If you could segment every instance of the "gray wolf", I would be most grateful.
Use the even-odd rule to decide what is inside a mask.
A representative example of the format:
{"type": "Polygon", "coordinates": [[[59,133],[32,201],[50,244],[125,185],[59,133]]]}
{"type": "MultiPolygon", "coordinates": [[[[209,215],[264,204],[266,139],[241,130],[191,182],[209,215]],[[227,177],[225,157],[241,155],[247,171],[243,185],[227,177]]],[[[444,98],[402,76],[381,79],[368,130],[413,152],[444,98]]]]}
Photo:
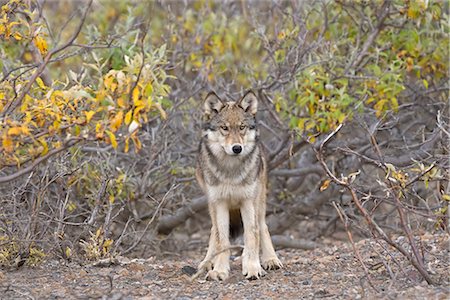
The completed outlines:
{"type": "Polygon", "coordinates": [[[225,280],[229,275],[230,239],[229,241],[230,225],[236,224],[236,216],[242,222],[244,231],[244,248],[242,256],[242,274],[248,279],[257,279],[266,274],[264,270],[281,268],[282,264],[275,252],[265,219],[266,207],[267,177],[267,167],[260,144],[256,118],[258,102],[256,95],[252,92],[248,92],[238,101],[224,101],[212,91],[205,99],[204,106],[205,122],[203,128],[196,170],[196,177],[208,200],[208,206],[212,224],[207,254],[199,266],[200,271],[204,270],[208,271],[207,278],[214,280],[225,280]]]}

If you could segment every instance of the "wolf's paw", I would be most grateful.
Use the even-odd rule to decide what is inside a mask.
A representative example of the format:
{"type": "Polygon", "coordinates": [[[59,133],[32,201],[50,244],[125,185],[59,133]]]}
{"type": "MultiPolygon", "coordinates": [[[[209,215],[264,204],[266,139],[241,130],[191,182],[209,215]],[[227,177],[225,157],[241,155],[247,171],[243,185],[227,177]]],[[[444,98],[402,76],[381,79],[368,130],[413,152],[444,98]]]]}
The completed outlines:
{"type": "Polygon", "coordinates": [[[274,270],[279,269],[283,267],[283,265],[280,260],[276,257],[274,257],[264,260],[263,261],[262,265],[265,270],[274,270]]]}
{"type": "Polygon", "coordinates": [[[228,272],[212,270],[210,270],[207,274],[206,278],[207,280],[222,281],[227,279],[229,275],[228,276],[228,272]]]}
{"type": "Polygon", "coordinates": [[[249,265],[245,268],[243,268],[243,275],[249,280],[255,280],[266,275],[267,274],[261,267],[258,262],[258,264],[255,264],[249,265]]]}
{"type": "Polygon", "coordinates": [[[205,260],[201,262],[198,267],[198,270],[209,271],[213,269],[213,265],[211,261],[209,260],[205,260]]]}

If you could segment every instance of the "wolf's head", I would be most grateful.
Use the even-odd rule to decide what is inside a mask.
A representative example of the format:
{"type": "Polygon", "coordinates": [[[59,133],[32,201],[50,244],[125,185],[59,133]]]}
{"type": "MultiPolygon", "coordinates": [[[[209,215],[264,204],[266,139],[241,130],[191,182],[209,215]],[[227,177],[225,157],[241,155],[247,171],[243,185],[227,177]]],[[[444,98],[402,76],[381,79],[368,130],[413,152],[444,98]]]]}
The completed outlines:
{"type": "Polygon", "coordinates": [[[258,136],[255,117],[257,110],[258,100],[253,92],[248,92],[238,101],[224,101],[212,92],[207,95],[204,104],[204,113],[207,121],[204,125],[203,134],[208,141],[208,145],[215,154],[221,156],[224,152],[231,156],[244,156],[250,153],[254,150],[258,136]]]}

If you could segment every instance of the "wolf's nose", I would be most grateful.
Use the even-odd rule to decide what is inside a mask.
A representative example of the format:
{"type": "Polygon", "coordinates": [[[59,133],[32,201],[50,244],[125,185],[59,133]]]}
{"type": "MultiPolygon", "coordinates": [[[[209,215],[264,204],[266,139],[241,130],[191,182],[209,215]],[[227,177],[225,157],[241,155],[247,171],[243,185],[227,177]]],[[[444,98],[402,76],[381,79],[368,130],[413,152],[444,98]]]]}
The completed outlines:
{"type": "Polygon", "coordinates": [[[233,152],[236,154],[238,154],[242,152],[242,147],[240,145],[236,145],[232,147],[233,152]]]}

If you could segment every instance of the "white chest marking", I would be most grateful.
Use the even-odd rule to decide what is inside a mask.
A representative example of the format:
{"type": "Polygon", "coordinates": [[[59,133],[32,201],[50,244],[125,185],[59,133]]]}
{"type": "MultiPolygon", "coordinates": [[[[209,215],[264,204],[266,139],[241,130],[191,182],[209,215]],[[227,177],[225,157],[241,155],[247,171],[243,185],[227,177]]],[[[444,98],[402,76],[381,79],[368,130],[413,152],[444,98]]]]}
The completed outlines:
{"type": "Polygon", "coordinates": [[[256,197],[257,185],[256,181],[254,183],[247,185],[236,185],[224,183],[220,184],[216,186],[208,186],[208,195],[209,201],[215,202],[218,201],[227,201],[230,208],[238,208],[243,200],[250,199],[256,197]]]}

